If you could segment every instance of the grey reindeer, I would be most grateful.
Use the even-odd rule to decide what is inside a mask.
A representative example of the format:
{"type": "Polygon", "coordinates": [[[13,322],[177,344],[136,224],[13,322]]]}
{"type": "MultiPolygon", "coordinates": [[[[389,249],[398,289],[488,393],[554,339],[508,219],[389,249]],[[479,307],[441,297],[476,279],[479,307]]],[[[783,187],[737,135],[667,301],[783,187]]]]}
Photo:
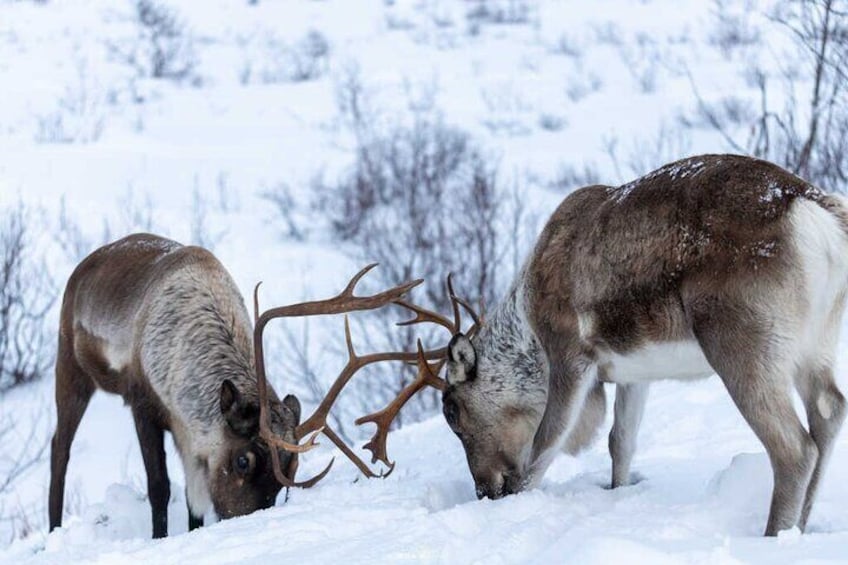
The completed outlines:
{"type": "MultiPolygon", "coordinates": [[[[271,389],[268,397],[267,433],[261,433],[259,396],[255,371],[253,331],[244,302],[228,272],[209,251],[148,234],[135,234],[98,249],[81,262],[69,279],[62,303],[56,371],[57,425],[52,441],[49,498],[50,530],[62,525],[64,487],[72,440],[95,389],[121,395],[132,412],[146,470],[154,538],[168,534],[167,506],[171,494],[164,447],[164,431],[172,434],[185,471],[189,530],[200,526],[207,511],[213,510],[224,519],[272,506],[282,486],[273,465],[282,465],[288,478],[294,479],[298,453],[311,448],[311,444],[296,445],[295,430],[300,418],[300,404],[292,394],[280,401],[271,389]]],[[[310,486],[291,481],[286,486],[310,486]]]]}
{"type": "Polygon", "coordinates": [[[621,187],[589,186],[570,194],[553,214],[505,298],[473,335],[455,334],[448,347],[443,409],[447,422],[462,442],[479,497],[496,498],[537,485],[556,454],[567,444],[586,418],[601,422],[604,409],[602,383],[616,383],[614,422],[609,438],[613,487],[627,485],[649,383],[663,378],[690,380],[717,374],[748,424],[766,448],[773,469],[774,486],[765,536],[796,526],[804,531],[828,459],[845,415],[845,400],[833,380],[834,355],[848,288],[848,208],[841,198],[826,194],[777,166],[761,160],[733,155],[704,155],[676,161],[621,187]],[[804,403],[808,427],[804,427],[792,405],[793,386],[804,403]]]}

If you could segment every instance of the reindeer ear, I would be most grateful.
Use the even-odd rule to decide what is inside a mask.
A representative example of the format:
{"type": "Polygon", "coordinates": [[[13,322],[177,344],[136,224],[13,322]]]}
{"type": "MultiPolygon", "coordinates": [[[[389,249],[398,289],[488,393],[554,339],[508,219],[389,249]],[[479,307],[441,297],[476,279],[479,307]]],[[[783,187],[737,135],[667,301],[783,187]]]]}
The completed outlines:
{"type": "Polygon", "coordinates": [[[297,425],[300,423],[301,411],[301,406],[299,401],[295,395],[289,394],[283,400],[283,405],[287,407],[290,410],[294,417],[294,424],[297,425]]]}
{"type": "Polygon", "coordinates": [[[220,394],[220,404],[221,412],[230,428],[236,433],[249,438],[257,432],[259,423],[259,411],[258,406],[245,400],[243,396],[229,379],[225,379],[222,384],[220,394]]]}
{"type": "Polygon", "coordinates": [[[458,333],[453,336],[447,348],[447,380],[449,385],[454,385],[459,383],[473,380],[476,376],[476,352],[472,343],[463,333],[458,333]]]}

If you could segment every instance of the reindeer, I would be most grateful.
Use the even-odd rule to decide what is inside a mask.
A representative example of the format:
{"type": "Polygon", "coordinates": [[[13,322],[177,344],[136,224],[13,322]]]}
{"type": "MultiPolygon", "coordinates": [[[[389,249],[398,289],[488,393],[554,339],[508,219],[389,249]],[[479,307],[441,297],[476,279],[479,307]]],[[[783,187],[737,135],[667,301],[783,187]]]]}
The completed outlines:
{"type": "Polygon", "coordinates": [[[773,470],[774,486],[765,536],[796,526],[805,530],[818,487],[846,412],[845,400],[833,380],[834,355],[848,288],[848,208],[842,199],[824,193],[778,166],[745,156],[705,155],[676,161],[624,186],[588,186],[569,195],[553,214],[504,300],[472,336],[457,332],[448,345],[443,407],[445,419],[462,442],[479,497],[497,498],[535,486],[580,420],[601,383],[615,383],[614,423],[609,438],[613,488],[627,485],[650,381],[669,378],[691,380],[717,373],[739,410],[767,450],[773,470]],[[803,426],[791,403],[793,386],[804,403],[808,427],[803,426]]]}
{"type": "Polygon", "coordinates": [[[68,281],[62,304],[56,370],[57,426],[52,440],[49,503],[50,530],[61,526],[65,478],[73,438],[90,399],[97,388],[122,396],[132,412],[146,470],[154,538],[167,536],[167,505],[171,494],[163,442],[165,430],[171,431],[185,470],[189,530],[202,526],[203,514],[212,509],[223,519],[272,506],[282,486],[310,486],[313,482],[294,483],[297,454],[312,448],[315,438],[303,445],[294,445],[294,431],[299,422],[301,408],[297,398],[289,394],[280,402],[273,391],[257,390],[251,326],[242,297],[227,271],[209,251],[147,234],[136,234],[102,247],[81,262],[68,281]],[[283,465],[284,482],[276,479],[278,465],[283,465]],[[260,426],[260,394],[264,395],[263,421],[260,426]]]}

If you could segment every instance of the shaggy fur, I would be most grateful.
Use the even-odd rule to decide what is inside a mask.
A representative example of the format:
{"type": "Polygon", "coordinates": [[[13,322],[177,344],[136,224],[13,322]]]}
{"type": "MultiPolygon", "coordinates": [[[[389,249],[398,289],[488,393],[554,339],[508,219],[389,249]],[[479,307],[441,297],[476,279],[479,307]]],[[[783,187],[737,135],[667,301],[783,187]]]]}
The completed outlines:
{"type": "MultiPolygon", "coordinates": [[[[258,397],[254,367],[251,324],[241,296],[228,273],[212,254],[198,247],[187,247],[150,234],[136,234],[100,248],[84,260],[69,278],[62,306],[56,377],[57,429],[53,439],[49,511],[51,529],[61,525],[64,481],[71,443],[89,400],[96,387],[122,396],[133,412],[147,472],[155,538],[167,535],[167,503],[170,495],[163,444],[164,430],[172,432],[185,469],[190,528],[199,525],[205,512],[213,508],[220,517],[239,515],[272,505],[281,487],[273,475],[267,444],[258,439],[258,397]],[[248,459],[248,470],[236,466],[241,457],[248,459]]],[[[281,404],[272,393],[272,421],[276,431],[291,442],[300,411],[296,398],[288,397],[281,404]]],[[[283,454],[285,466],[290,460],[289,454],[283,454]]]]}

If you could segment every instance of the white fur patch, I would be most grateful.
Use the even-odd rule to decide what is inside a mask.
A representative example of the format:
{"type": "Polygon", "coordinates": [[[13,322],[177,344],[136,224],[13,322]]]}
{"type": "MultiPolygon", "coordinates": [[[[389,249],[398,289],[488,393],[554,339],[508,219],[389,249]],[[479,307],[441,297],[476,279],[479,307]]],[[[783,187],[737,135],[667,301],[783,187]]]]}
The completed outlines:
{"type": "Polygon", "coordinates": [[[132,357],[132,350],[130,333],[131,329],[127,329],[125,324],[116,324],[110,319],[104,319],[98,315],[92,320],[89,312],[83,312],[77,316],[77,322],[86,333],[96,338],[100,346],[100,353],[106,361],[110,369],[117,372],[121,371],[130,364],[132,357]]]}
{"type": "Polygon", "coordinates": [[[103,354],[109,364],[110,369],[117,372],[121,371],[131,362],[131,352],[130,347],[113,344],[107,341],[103,350],[103,354]]]}
{"type": "Polygon", "coordinates": [[[183,462],[185,475],[187,502],[192,511],[195,516],[204,516],[208,511],[212,509],[212,501],[208,486],[208,479],[205,471],[202,466],[192,461],[188,461],[189,457],[184,457],[183,462]]]}
{"type": "Polygon", "coordinates": [[[833,413],[833,407],[829,399],[825,393],[820,393],[817,402],[817,407],[821,415],[825,420],[830,419],[833,413]]]}
{"type": "Polygon", "coordinates": [[[715,373],[705,358],[699,345],[693,340],[684,341],[653,343],[625,355],[610,352],[600,358],[599,364],[605,368],[605,381],[625,384],[645,382],[666,379],[679,379],[684,380],[704,378],[715,373]]]}
{"type": "Polygon", "coordinates": [[[591,313],[577,313],[578,332],[580,337],[583,340],[594,333],[595,319],[591,313]]]}
{"type": "Polygon", "coordinates": [[[789,216],[793,227],[793,243],[799,256],[804,276],[804,287],[807,307],[802,319],[803,327],[799,333],[802,340],[801,346],[803,354],[818,356],[822,354],[832,356],[836,343],[838,326],[832,318],[833,310],[848,283],[848,239],[835,216],[814,202],[800,199],[794,203],[789,216]]]}

